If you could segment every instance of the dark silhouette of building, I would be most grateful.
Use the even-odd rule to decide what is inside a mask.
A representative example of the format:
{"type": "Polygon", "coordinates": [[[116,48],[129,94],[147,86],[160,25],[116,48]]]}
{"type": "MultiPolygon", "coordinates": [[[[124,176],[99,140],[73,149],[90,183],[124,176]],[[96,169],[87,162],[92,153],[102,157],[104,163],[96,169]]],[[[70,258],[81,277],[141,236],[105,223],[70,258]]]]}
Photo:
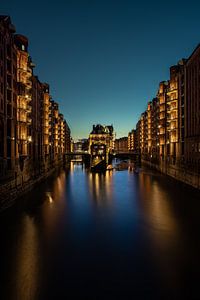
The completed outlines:
{"type": "Polygon", "coordinates": [[[186,63],[186,87],[185,108],[185,150],[184,152],[186,161],[191,164],[200,166],[200,44],[191,55],[188,59],[186,63]]]}

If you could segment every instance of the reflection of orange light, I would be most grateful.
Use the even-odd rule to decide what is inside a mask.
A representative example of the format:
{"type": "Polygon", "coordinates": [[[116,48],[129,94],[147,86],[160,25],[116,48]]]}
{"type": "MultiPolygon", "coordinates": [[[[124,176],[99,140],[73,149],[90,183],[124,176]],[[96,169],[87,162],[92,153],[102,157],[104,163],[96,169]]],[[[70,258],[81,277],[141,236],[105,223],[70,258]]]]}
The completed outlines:
{"type": "Polygon", "coordinates": [[[52,193],[48,192],[46,194],[48,198],[49,203],[53,203],[53,197],[52,199],[51,194],[52,193]]]}
{"type": "Polygon", "coordinates": [[[14,269],[15,275],[16,285],[13,286],[13,290],[11,291],[13,295],[12,299],[29,299],[30,295],[30,290],[33,297],[35,299],[35,294],[37,290],[38,282],[39,263],[38,246],[38,235],[37,228],[35,224],[34,219],[28,216],[25,216],[22,221],[19,247],[17,247],[16,260],[16,265],[14,269]]]}
{"type": "Polygon", "coordinates": [[[91,197],[91,199],[97,203],[95,204],[102,205],[107,205],[111,202],[112,196],[112,186],[111,181],[112,183],[112,178],[113,172],[111,171],[109,171],[104,174],[98,173],[89,173],[88,176],[89,180],[88,181],[89,185],[89,189],[91,197]]]}
{"type": "Polygon", "coordinates": [[[165,230],[169,232],[173,232],[174,235],[176,235],[178,230],[176,220],[173,214],[173,210],[170,206],[170,202],[169,201],[168,196],[164,190],[160,187],[159,187],[157,182],[152,182],[150,176],[146,176],[146,175],[141,173],[140,176],[140,191],[143,197],[142,197],[145,202],[145,208],[147,211],[146,216],[146,220],[157,230],[152,232],[156,238],[158,243],[160,244],[164,241],[164,237],[162,237],[162,230],[165,230]],[[152,201],[148,201],[149,198],[152,201]]]}
{"type": "Polygon", "coordinates": [[[62,186],[60,177],[58,177],[57,180],[58,187],[59,191],[62,191],[62,186]]]}
{"type": "Polygon", "coordinates": [[[113,172],[111,171],[107,171],[106,174],[105,179],[105,183],[106,195],[109,201],[110,200],[112,199],[112,186],[113,172]]]}
{"type": "Polygon", "coordinates": [[[94,185],[97,197],[99,197],[99,193],[100,181],[99,175],[97,172],[95,175],[95,184],[94,185]]]}
{"type": "Polygon", "coordinates": [[[158,189],[158,185],[157,184],[153,184],[152,189],[153,189],[152,194],[152,200],[151,213],[153,218],[153,222],[156,226],[158,229],[170,231],[174,233],[175,235],[177,232],[177,224],[174,217],[168,201],[167,200],[169,199],[164,199],[162,195],[162,192],[158,189]]]}

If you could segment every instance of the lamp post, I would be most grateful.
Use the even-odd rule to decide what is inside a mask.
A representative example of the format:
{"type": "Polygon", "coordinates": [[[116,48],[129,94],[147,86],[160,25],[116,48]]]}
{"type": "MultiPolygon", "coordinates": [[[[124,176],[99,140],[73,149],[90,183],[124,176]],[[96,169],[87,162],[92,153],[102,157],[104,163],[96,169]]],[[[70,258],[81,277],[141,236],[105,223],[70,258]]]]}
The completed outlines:
{"type": "Polygon", "coordinates": [[[19,146],[19,158],[20,170],[23,171],[24,164],[24,160],[26,159],[28,155],[26,154],[21,153],[24,151],[22,149],[23,145],[27,145],[31,143],[32,141],[32,137],[30,136],[28,136],[27,140],[16,140],[16,142],[19,146]]]}

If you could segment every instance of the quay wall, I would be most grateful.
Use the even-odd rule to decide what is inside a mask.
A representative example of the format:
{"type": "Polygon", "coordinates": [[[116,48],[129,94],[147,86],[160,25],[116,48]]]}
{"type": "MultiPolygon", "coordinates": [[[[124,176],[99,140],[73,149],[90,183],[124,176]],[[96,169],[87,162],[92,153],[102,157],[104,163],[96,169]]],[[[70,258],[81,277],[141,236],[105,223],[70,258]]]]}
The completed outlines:
{"type": "Polygon", "coordinates": [[[22,196],[33,189],[36,185],[44,181],[50,176],[58,170],[60,169],[68,162],[63,159],[57,161],[53,166],[43,169],[40,173],[36,174],[33,172],[32,174],[27,172],[26,168],[25,167],[23,172],[17,174],[16,178],[8,181],[6,183],[0,184],[0,212],[10,207],[22,196]]]}
{"type": "Polygon", "coordinates": [[[169,164],[166,162],[160,162],[159,164],[153,163],[149,161],[145,160],[142,159],[141,161],[143,165],[145,165],[149,167],[157,170],[161,172],[162,173],[174,178],[175,179],[192,186],[195,188],[200,189],[200,174],[191,170],[186,168],[187,167],[183,167],[176,165],[169,164]]]}

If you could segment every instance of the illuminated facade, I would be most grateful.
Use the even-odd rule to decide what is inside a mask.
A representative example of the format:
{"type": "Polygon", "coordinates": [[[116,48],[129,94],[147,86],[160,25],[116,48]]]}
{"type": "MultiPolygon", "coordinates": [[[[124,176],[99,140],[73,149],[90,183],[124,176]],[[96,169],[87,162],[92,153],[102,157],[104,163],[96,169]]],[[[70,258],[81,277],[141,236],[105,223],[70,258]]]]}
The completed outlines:
{"type": "Polygon", "coordinates": [[[146,157],[148,153],[148,118],[147,111],[146,111],[142,113],[140,119],[140,141],[141,153],[142,157],[146,157]]]}
{"type": "Polygon", "coordinates": [[[178,161],[183,158],[184,138],[184,100],[185,102],[184,93],[184,60],[181,60],[178,65],[170,67],[170,80],[160,83],[158,92],[157,96],[159,100],[159,139],[160,156],[161,160],[166,160],[170,163],[174,164],[178,161]]]}
{"type": "Polygon", "coordinates": [[[141,123],[140,119],[139,119],[136,125],[136,133],[135,138],[136,136],[135,141],[135,151],[139,154],[141,154],[141,143],[140,145],[141,138],[140,140],[141,132],[141,123]]]}
{"type": "Polygon", "coordinates": [[[123,138],[115,139],[115,145],[114,149],[116,153],[122,152],[126,152],[124,153],[128,152],[128,137],[121,137],[123,138]]]}
{"type": "Polygon", "coordinates": [[[179,126],[178,117],[178,85],[179,71],[179,67],[177,66],[172,66],[170,69],[170,79],[168,84],[166,101],[167,113],[167,121],[166,125],[167,135],[167,148],[166,150],[168,159],[174,164],[179,153],[178,150],[178,142],[179,144],[178,133],[179,126]]]}
{"type": "Polygon", "coordinates": [[[52,117],[51,113],[50,112],[50,102],[49,85],[46,83],[42,83],[41,86],[42,91],[41,96],[41,107],[42,115],[41,113],[42,132],[42,152],[43,160],[47,161],[49,157],[51,144],[50,139],[51,132],[50,129],[50,125],[52,117]]]}
{"type": "Polygon", "coordinates": [[[73,144],[71,136],[71,133],[70,128],[67,122],[66,121],[65,119],[64,121],[64,125],[63,123],[64,127],[64,152],[67,153],[73,152],[73,146],[72,146],[73,144]]]}
{"type": "Polygon", "coordinates": [[[108,126],[103,126],[99,124],[95,125],[93,125],[93,129],[89,136],[89,153],[91,154],[92,158],[96,158],[96,162],[103,160],[105,160],[107,164],[109,159],[109,154],[113,153],[114,149],[114,130],[112,125],[108,126]]]}
{"type": "Polygon", "coordinates": [[[64,152],[70,152],[71,142],[70,129],[64,117],[60,112],[57,103],[52,100],[49,91],[49,84],[39,82],[38,77],[33,74],[34,65],[28,52],[28,40],[24,35],[15,34],[15,29],[11,22],[10,16],[0,16],[0,180],[14,180],[16,186],[37,177],[38,176],[45,173],[61,162],[64,152]]]}
{"type": "Polygon", "coordinates": [[[131,132],[128,133],[128,151],[135,151],[136,149],[136,130],[132,129],[131,132]]]}
{"type": "Polygon", "coordinates": [[[58,136],[59,116],[59,112],[58,103],[52,100],[50,100],[50,118],[51,116],[50,125],[50,130],[49,128],[50,135],[50,139],[49,143],[51,147],[51,161],[56,162],[57,162],[58,158],[58,152],[59,154],[58,147],[58,136]]]}
{"type": "Polygon", "coordinates": [[[16,154],[17,158],[24,157],[31,157],[31,148],[30,144],[32,141],[32,132],[31,134],[32,119],[31,115],[32,109],[32,63],[28,53],[28,42],[27,38],[21,35],[15,35],[15,42],[17,49],[17,82],[18,86],[17,105],[17,139],[16,137],[17,145],[17,149],[16,154]]]}
{"type": "Polygon", "coordinates": [[[147,112],[147,151],[148,155],[151,159],[155,160],[158,158],[159,154],[159,129],[159,103],[158,98],[154,98],[153,100],[148,103],[147,112]]]}
{"type": "Polygon", "coordinates": [[[190,183],[197,187],[199,181],[198,177],[200,173],[200,109],[200,94],[199,90],[200,82],[200,46],[198,46],[189,58],[180,60],[177,65],[170,67],[170,76],[169,80],[160,82],[157,97],[148,103],[146,111],[141,116],[136,126],[136,144],[135,148],[137,153],[141,154],[142,159],[157,164],[162,171],[174,177],[178,174],[178,177],[185,182],[190,183]],[[186,171],[191,172],[190,175],[186,176],[186,171]]]}
{"type": "Polygon", "coordinates": [[[77,141],[73,143],[74,152],[88,152],[88,148],[89,144],[88,139],[81,139],[77,140],[77,141]]]}
{"type": "Polygon", "coordinates": [[[167,104],[166,105],[167,92],[168,82],[160,82],[158,91],[157,95],[159,107],[159,122],[158,126],[159,138],[159,152],[160,158],[164,160],[166,156],[166,144],[168,139],[167,132],[166,124],[167,120],[167,110],[166,112],[167,104]]]}

